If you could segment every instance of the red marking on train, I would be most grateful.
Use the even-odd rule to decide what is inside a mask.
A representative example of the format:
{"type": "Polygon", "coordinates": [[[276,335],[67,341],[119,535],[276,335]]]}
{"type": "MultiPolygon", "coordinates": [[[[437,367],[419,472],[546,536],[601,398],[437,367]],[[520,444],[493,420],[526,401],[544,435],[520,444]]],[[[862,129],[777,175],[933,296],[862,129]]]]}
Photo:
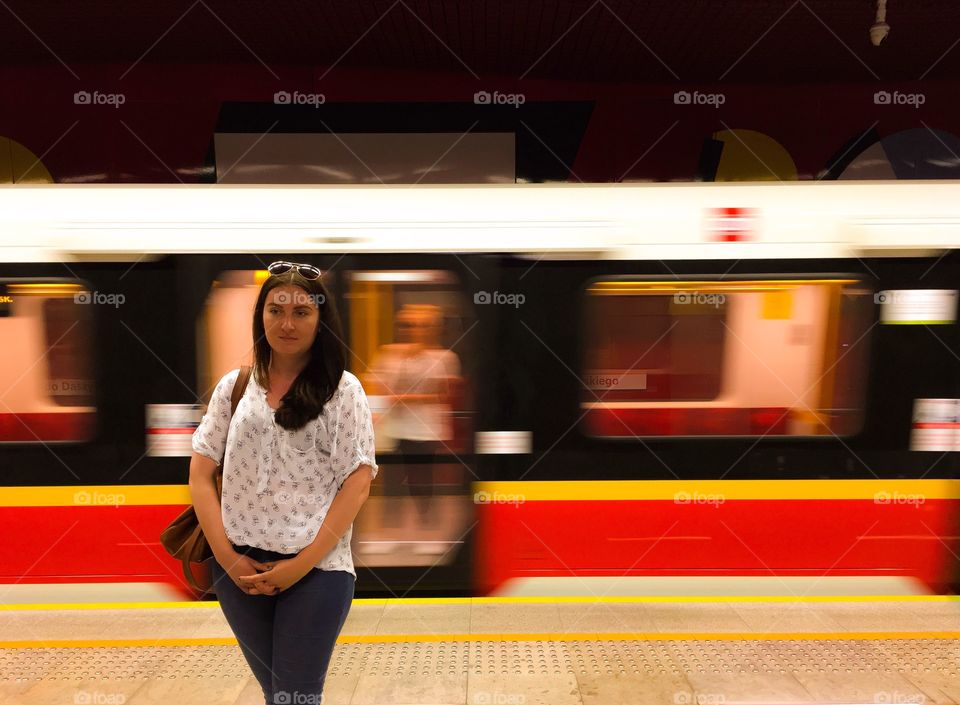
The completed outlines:
{"type": "Polygon", "coordinates": [[[768,576],[907,576],[917,578],[938,594],[946,591],[955,578],[957,546],[955,518],[960,512],[960,500],[928,499],[922,506],[877,503],[868,499],[762,500],[725,500],[707,495],[681,502],[669,500],[539,500],[509,506],[492,503],[477,505],[478,530],[474,572],[480,594],[489,594],[509,579],[542,576],[669,576],[673,575],[768,576]],[[705,537],[710,540],[671,541],[670,537],[705,537]],[[630,540],[640,536],[664,537],[660,540],[630,540]],[[928,536],[937,540],[918,540],[928,536]]]}
{"type": "Polygon", "coordinates": [[[618,408],[614,406],[591,408],[583,418],[588,434],[603,437],[716,435],[734,436],[753,435],[785,435],[788,431],[789,409],[782,407],[745,408],[738,407],[618,408]]]}
{"type": "MultiPolygon", "coordinates": [[[[676,500],[541,500],[512,504],[476,504],[477,523],[476,579],[479,594],[488,594],[510,578],[567,575],[587,576],[704,575],[742,576],[765,575],[866,576],[887,575],[916,577],[937,593],[945,592],[956,577],[956,516],[960,515],[960,499],[927,499],[922,505],[875,502],[869,499],[744,500],[693,494],[676,500]]],[[[184,507],[175,505],[8,507],[0,509],[0,533],[15,550],[0,556],[0,583],[163,582],[181,589],[187,598],[179,565],[156,544],[161,531],[184,507]]]]}
{"type": "Polygon", "coordinates": [[[756,209],[750,208],[729,207],[707,209],[706,216],[706,226],[708,238],[714,241],[727,242],[736,242],[756,239],[756,225],[759,213],[756,209]]]}
{"type": "Polygon", "coordinates": [[[6,551],[0,559],[0,583],[72,583],[161,582],[177,587],[188,600],[192,593],[186,586],[180,563],[169,556],[158,543],[159,534],[185,507],[177,505],[96,506],[79,505],[75,506],[9,507],[0,508],[0,532],[10,546],[17,546],[17,551],[6,551]]]}
{"type": "Polygon", "coordinates": [[[0,413],[0,437],[9,442],[33,442],[80,441],[89,439],[93,435],[96,417],[95,412],[60,412],[42,413],[21,412],[17,413],[0,413]]]}

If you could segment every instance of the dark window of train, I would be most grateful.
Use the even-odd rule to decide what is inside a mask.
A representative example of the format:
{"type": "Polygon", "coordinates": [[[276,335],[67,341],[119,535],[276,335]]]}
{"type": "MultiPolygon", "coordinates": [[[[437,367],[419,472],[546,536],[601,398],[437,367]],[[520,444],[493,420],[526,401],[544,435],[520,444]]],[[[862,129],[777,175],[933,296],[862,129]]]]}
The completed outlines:
{"type": "Polygon", "coordinates": [[[741,436],[831,436],[856,434],[862,423],[870,324],[873,318],[872,293],[854,279],[813,277],[758,280],[712,280],[677,282],[634,280],[596,281],[588,287],[584,310],[585,355],[584,390],[581,395],[584,432],[595,437],[741,436]]]}
{"type": "Polygon", "coordinates": [[[587,302],[586,334],[589,345],[586,358],[585,381],[598,397],[611,401],[677,401],[710,400],[719,394],[720,388],[726,305],[720,298],[702,295],[646,292],[641,294],[590,295],[587,302]]]}
{"type": "Polygon", "coordinates": [[[51,383],[50,396],[53,401],[62,406],[92,406],[94,402],[92,368],[90,355],[91,343],[90,306],[67,299],[58,298],[45,300],[43,316],[46,338],[47,361],[51,383]]]}
{"type": "Polygon", "coordinates": [[[0,281],[0,336],[6,342],[4,364],[0,369],[0,442],[25,443],[75,442],[88,440],[92,435],[96,417],[92,357],[92,318],[88,292],[81,283],[66,280],[45,281],[9,279],[0,281]]]}

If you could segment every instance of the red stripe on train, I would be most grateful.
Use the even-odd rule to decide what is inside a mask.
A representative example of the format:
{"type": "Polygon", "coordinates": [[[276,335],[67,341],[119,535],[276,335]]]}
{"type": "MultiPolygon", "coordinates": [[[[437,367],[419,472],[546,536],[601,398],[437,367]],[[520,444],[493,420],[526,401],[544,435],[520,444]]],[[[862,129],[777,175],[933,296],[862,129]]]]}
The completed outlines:
{"type": "Polygon", "coordinates": [[[191,594],[184,582],[180,563],[170,557],[159,543],[159,534],[185,507],[175,505],[0,507],[0,531],[7,545],[17,549],[4,551],[0,559],[0,583],[133,582],[162,582],[181,588],[186,596],[191,594]]]}
{"type": "Polygon", "coordinates": [[[479,536],[475,565],[481,593],[489,593],[509,579],[518,577],[588,575],[730,575],[891,575],[916,577],[938,593],[958,579],[959,542],[954,538],[960,500],[928,499],[921,504],[876,503],[871,500],[724,500],[718,496],[694,497],[683,503],[666,500],[580,501],[529,501],[521,504],[478,504],[479,536]]]}
{"type": "Polygon", "coordinates": [[[733,436],[742,435],[782,435],[788,433],[789,409],[782,407],[741,408],[737,407],[665,408],[632,408],[603,407],[590,409],[586,414],[583,422],[589,434],[601,437],[715,435],[733,436]]]}
{"type": "Polygon", "coordinates": [[[95,428],[96,412],[65,412],[37,413],[19,412],[17,413],[0,413],[0,440],[8,442],[38,442],[81,441],[88,440],[93,434],[95,428]]]}
{"type": "MultiPolygon", "coordinates": [[[[928,499],[920,503],[879,503],[868,499],[764,500],[723,500],[722,495],[704,496],[678,502],[668,500],[548,501],[477,505],[476,581],[479,594],[486,594],[513,577],[581,575],[715,575],[734,576],[761,575],[891,575],[916,577],[938,593],[957,580],[960,543],[956,539],[960,499],[928,499]]],[[[160,581],[182,587],[181,567],[159,546],[159,533],[184,507],[175,505],[0,507],[0,530],[11,549],[0,556],[0,583],[112,582],[160,581]]]]}

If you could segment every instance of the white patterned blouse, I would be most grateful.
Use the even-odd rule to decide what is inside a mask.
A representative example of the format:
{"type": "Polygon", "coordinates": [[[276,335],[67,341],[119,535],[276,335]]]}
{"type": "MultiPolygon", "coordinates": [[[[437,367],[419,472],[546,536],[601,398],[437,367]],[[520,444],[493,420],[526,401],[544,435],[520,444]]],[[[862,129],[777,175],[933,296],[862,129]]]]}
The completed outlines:
{"type": "MultiPolygon", "coordinates": [[[[286,430],[275,423],[273,410],[267,403],[267,392],[252,375],[227,429],[233,387],[239,374],[239,368],[225,374],[216,386],[208,408],[192,438],[192,450],[223,465],[222,519],[228,539],[236,546],[245,545],[288,554],[297,553],[314,540],[338,491],[347,477],[361,465],[371,466],[373,478],[378,473],[372,419],[366,395],[357,377],[344,370],[337,389],[318,417],[296,431],[286,430]]],[[[352,523],[339,542],[315,567],[324,570],[342,570],[355,575],[351,547],[352,523]]]]}

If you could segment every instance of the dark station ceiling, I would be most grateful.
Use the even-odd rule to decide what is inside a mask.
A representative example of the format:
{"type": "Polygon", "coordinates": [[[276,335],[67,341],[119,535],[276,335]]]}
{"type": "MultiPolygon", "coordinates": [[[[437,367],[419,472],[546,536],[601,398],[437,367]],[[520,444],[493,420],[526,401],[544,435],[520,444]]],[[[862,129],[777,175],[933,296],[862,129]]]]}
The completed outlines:
{"type": "Polygon", "coordinates": [[[604,82],[673,83],[679,82],[798,83],[954,80],[960,73],[960,0],[889,0],[886,9],[891,34],[879,48],[870,44],[869,29],[875,14],[874,0],[562,0],[554,2],[511,2],[507,0],[327,0],[320,2],[226,0],[64,2],[0,1],[0,66],[113,64],[252,64],[279,71],[285,65],[449,72],[472,78],[520,78],[604,82]]]}

